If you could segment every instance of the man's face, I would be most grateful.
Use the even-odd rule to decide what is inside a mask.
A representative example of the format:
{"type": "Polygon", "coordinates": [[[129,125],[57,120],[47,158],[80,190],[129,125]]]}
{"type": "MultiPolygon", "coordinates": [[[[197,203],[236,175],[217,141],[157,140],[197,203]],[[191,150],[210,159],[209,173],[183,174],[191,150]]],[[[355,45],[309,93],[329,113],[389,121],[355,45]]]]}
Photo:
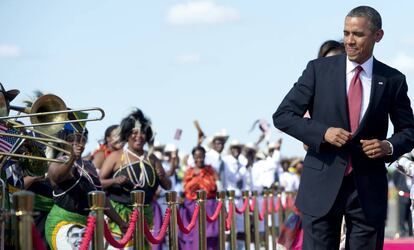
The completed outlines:
{"type": "Polygon", "coordinates": [[[242,148],[239,146],[233,146],[230,148],[231,154],[234,158],[238,159],[239,155],[241,154],[242,148]]]}
{"type": "Polygon", "coordinates": [[[82,157],[81,156],[85,148],[86,142],[87,142],[87,138],[84,136],[80,134],[74,133],[76,134],[69,135],[68,138],[68,142],[71,143],[71,144],[73,148],[73,152],[76,158],[82,157]]]}
{"type": "Polygon", "coordinates": [[[221,153],[222,152],[224,148],[225,140],[221,138],[216,138],[215,140],[214,138],[213,145],[213,149],[219,153],[221,153]]]}
{"type": "Polygon", "coordinates": [[[372,56],[375,43],[381,41],[383,34],[382,28],[376,31],[371,30],[370,26],[370,22],[364,17],[346,17],[345,21],[344,32],[344,43],[346,52],[348,56],[349,60],[357,63],[362,64],[372,56]]]}
{"type": "Polygon", "coordinates": [[[81,244],[81,240],[82,242],[84,232],[84,228],[73,227],[68,234],[68,238],[67,239],[69,244],[71,245],[72,249],[79,249],[79,248],[81,244]]]}

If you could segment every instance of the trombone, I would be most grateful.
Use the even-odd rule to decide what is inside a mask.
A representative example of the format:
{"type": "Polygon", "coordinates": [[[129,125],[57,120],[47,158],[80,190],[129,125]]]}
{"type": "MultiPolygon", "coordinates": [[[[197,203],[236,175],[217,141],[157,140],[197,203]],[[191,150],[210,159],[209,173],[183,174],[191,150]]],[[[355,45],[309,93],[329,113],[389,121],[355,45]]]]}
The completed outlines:
{"type": "MultiPolygon", "coordinates": [[[[5,133],[0,133],[0,136],[16,137],[19,138],[33,140],[66,154],[70,156],[70,152],[61,147],[56,146],[51,143],[60,143],[67,147],[73,147],[70,143],[56,137],[52,136],[63,128],[64,124],[69,123],[92,121],[102,120],[105,116],[105,112],[100,108],[92,108],[72,110],[67,108],[63,100],[58,96],[51,94],[46,94],[36,99],[31,107],[24,107],[10,106],[10,109],[25,113],[24,115],[19,114],[15,116],[6,116],[0,117],[0,121],[4,121],[9,124],[14,128],[20,128],[31,127],[28,130],[47,138],[19,134],[5,133]],[[101,117],[80,119],[68,119],[68,113],[81,112],[84,111],[97,111],[101,113],[101,117]],[[30,117],[31,125],[23,125],[12,119],[25,118],[30,117]],[[37,131],[32,127],[39,127],[37,131]]],[[[44,157],[30,156],[22,154],[17,154],[4,152],[0,152],[0,155],[46,161],[63,163],[66,161],[44,157]]]]}
{"type": "MultiPolygon", "coordinates": [[[[6,133],[0,132],[0,136],[12,137],[32,140],[54,149],[58,151],[62,152],[68,155],[72,154],[63,148],[50,143],[59,143],[65,145],[63,146],[72,147],[72,145],[64,140],[58,138],[34,129],[28,129],[37,134],[47,137],[47,138],[32,136],[22,134],[18,134],[6,133]]],[[[0,152],[0,155],[8,156],[10,157],[25,158],[29,159],[45,161],[61,163],[65,163],[65,161],[63,160],[37,156],[32,156],[28,155],[11,153],[5,152],[0,152]]],[[[14,127],[20,124],[15,121],[6,121],[14,127]]]]}
{"type": "MultiPolygon", "coordinates": [[[[21,114],[14,116],[4,116],[0,117],[0,121],[14,119],[30,117],[31,124],[23,125],[19,124],[13,125],[15,129],[16,128],[31,127],[50,126],[45,132],[49,132],[49,134],[55,134],[62,129],[65,123],[70,123],[102,120],[105,116],[105,113],[103,109],[95,107],[91,108],[73,110],[67,108],[63,100],[59,97],[55,95],[51,94],[46,94],[36,99],[31,107],[24,107],[10,106],[10,109],[25,113],[27,114],[22,115],[21,114]],[[96,111],[100,113],[100,117],[93,118],[77,119],[72,120],[68,118],[68,113],[83,112],[85,111],[96,111]]],[[[41,131],[45,129],[39,129],[41,131]]]]}

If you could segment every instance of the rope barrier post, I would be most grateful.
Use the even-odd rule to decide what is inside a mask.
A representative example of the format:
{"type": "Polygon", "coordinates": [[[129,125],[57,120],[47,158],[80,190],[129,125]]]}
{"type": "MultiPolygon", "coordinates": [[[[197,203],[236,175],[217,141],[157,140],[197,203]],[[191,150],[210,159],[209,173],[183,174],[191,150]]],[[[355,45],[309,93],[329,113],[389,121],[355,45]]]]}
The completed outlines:
{"type": "Polygon", "coordinates": [[[92,191],[88,193],[88,201],[90,208],[90,210],[95,212],[96,214],[96,222],[93,237],[93,248],[91,249],[98,250],[103,250],[104,248],[104,241],[103,243],[104,235],[104,214],[106,197],[105,192],[101,191],[92,191]]]}
{"type": "Polygon", "coordinates": [[[34,205],[34,193],[27,191],[21,191],[14,194],[12,200],[13,198],[13,205],[15,220],[17,227],[16,233],[17,233],[16,241],[15,246],[16,244],[16,249],[25,250],[33,250],[32,237],[32,228],[33,220],[32,216],[34,205]]]}
{"type": "Polygon", "coordinates": [[[276,221],[274,207],[274,191],[273,189],[269,189],[268,192],[268,198],[271,203],[270,204],[269,209],[270,207],[270,212],[271,224],[270,229],[272,237],[272,249],[276,249],[276,243],[277,239],[276,230],[276,221]]]}
{"type": "Polygon", "coordinates": [[[6,193],[5,189],[6,187],[5,183],[1,178],[0,181],[0,250],[4,250],[4,246],[5,242],[4,243],[5,229],[5,202],[6,198],[5,197],[6,193]]]}
{"type": "Polygon", "coordinates": [[[237,246],[237,227],[236,222],[235,199],[235,191],[233,190],[228,190],[229,208],[232,208],[231,214],[232,214],[231,222],[230,235],[230,249],[232,250],[236,250],[237,246]],[[232,205],[231,207],[230,205],[231,203],[232,205]]]}
{"type": "Polygon", "coordinates": [[[133,240],[134,249],[144,249],[144,208],[145,192],[141,190],[135,190],[131,192],[131,199],[133,203],[133,207],[138,210],[138,219],[137,217],[135,228],[133,240]]]}
{"type": "Polygon", "coordinates": [[[198,190],[197,193],[197,200],[199,207],[200,207],[198,220],[199,224],[199,250],[206,250],[207,248],[206,235],[206,191],[202,190],[198,190]]]}
{"type": "Polygon", "coordinates": [[[220,203],[221,201],[223,205],[222,206],[219,215],[219,250],[225,250],[226,235],[225,234],[225,217],[226,219],[225,210],[225,201],[226,193],[225,191],[221,191],[217,193],[217,198],[220,203]]]}
{"type": "Polygon", "coordinates": [[[269,230],[269,226],[268,209],[268,190],[266,189],[264,189],[263,194],[263,200],[266,202],[263,202],[264,206],[265,206],[264,211],[264,221],[265,239],[265,249],[268,250],[269,250],[269,234],[270,236],[269,230]]]}
{"type": "Polygon", "coordinates": [[[171,191],[166,193],[166,201],[168,206],[171,210],[171,214],[169,226],[169,249],[172,250],[178,250],[178,245],[177,224],[177,192],[173,191],[171,191]]]}
{"type": "MultiPolygon", "coordinates": [[[[245,248],[246,250],[250,250],[251,237],[250,222],[250,211],[249,202],[248,205],[245,210],[244,213],[244,223],[245,241],[245,248]]],[[[246,190],[242,192],[243,201],[247,200],[248,202],[249,198],[249,191],[246,191],[246,190]]]]}
{"type": "Polygon", "coordinates": [[[279,208],[277,214],[278,212],[278,223],[279,221],[278,235],[280,235],[282,224],[283,226],[284,220],[284,211],[282,202],[281,197],[282,199],[282,193],[279,189],[277,192],[277,198],[276,205],[279,208]]]}
{"type": "Polygon", "coordinates": [[[255,250],[260,249],[260,244],[259,219],[259,213],[257,200],[258,192],[256,191],[252,191],[252,199],[255,204],[254,205],[253,212],[253,216],[254,234],[254,242],[255,250]]]}

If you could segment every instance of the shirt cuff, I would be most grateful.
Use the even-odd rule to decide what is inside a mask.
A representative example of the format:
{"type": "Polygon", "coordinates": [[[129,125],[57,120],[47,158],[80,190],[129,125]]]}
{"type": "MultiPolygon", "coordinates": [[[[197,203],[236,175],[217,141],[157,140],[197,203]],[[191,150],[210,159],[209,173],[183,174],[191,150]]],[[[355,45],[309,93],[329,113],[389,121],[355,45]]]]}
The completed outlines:
{"type": "Polygon", "coordinates": [[[390,156],[393,155],[393,147],[392,143],[387,140],[384,141],[388,143],[390,147],[390,152],[386,155],[390,156]]]}

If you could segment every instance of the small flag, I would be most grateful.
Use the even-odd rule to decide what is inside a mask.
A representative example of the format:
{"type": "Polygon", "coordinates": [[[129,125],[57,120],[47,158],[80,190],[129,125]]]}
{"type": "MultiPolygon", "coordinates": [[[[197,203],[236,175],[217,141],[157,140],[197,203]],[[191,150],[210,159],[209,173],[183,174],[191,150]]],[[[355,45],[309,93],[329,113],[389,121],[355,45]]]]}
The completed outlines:
{"type": "Polygon", "coordinates": [[[259,127],[262,132],[266,133],[268,132],[270,127],[269,128],[269,124],[266,120],[262,119],[259,122],[259,127]]]}
{"type": "MultiPolygon", "coordinates": [[[[20,138],[14,137],[4,136],[0,136],[0,152],[11,152],[12,149],[19,139],[20,138]]],[[[0,132],[4,133],[15,134],[19,134],[19,133],[16,129],[12,128],[8,128],[5,124],[0,123],[0,132]]]]}
{"type": "Polygon", "coordinates": [[[182,133],[182,129],[176,129],[174,137],[175,140],[180,140],[181,138],[182,133]]]}
{"type": "Polygon", "coordinates": [[[86,121],[80,122],[69,122],[72,120],[77,120],[84,119],[88,118],[88,113],[87,113],[80,111],[75,111],[73,112],[69,112],[68,115],[68,123],[65,124],[65,129],[72,131],[80,132],[84,131],[85,125],[86,125],[86,121]]]}

